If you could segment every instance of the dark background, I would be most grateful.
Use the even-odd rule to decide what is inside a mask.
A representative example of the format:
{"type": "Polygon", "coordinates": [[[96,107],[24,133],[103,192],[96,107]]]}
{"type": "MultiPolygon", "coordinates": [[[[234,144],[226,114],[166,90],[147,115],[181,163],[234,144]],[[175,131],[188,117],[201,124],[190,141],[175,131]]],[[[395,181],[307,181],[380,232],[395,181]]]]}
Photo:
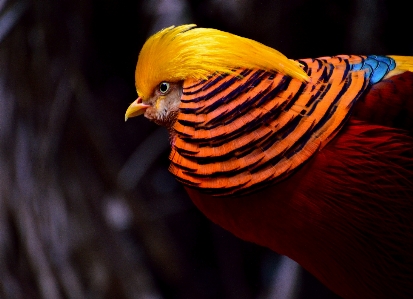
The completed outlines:
{"type": "Polygon", "coordinates": [[[275,1],[221,0],[198,1],[192,0],[42,0],[0,0],[0,298],[85,298],[202,299],[282,299],[337,298],[293,262],[266,249],[240,240],[213,224],[197,211],[180,186],[168,172],[168,141],[166,132],[142,117],[124,122],[124,111],[135,98],[134,70],[140,48],[150,34],[171,24],[194,23],[202,27],[212,27],[254,39],[275,48],[291,58],[301,58],[347,54],[386,54],[413,55],[413,38],[410,9],[405,1],[369,0],[354,1],[306,0],[275,1]]]}

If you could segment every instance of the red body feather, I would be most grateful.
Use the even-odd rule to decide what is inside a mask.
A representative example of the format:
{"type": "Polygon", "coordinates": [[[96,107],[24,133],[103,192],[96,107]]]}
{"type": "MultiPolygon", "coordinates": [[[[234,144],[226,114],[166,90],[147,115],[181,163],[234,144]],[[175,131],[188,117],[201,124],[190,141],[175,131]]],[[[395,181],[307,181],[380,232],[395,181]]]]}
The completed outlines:
{"type": "Polygon", "coordinates": [[[390,127],[401,128],[406,129],[412,136],[413,132],[413,73],[409,72],[406,72],[401,75],[394,76],[377,83],[372,86],[370,91],[362,98],[357,103],[353,112],[353,116],[373,124],[378,124],[390,127]]]}
{"type": "Polygon", "coordinates": [[[344,298],[400,298],[413,298],[413,139],[407,132],[412,130],[413,92],[413,73],[406,72],[377,84],[357,104],[354,114],[339,134],[290,178],[256,193],[235,198],[209,196],[190,188],[186,188],[195,205],[211,220],[241,238],[268,247],[281,254],[287,255],[299,263],[332,290],[344,298]]]}

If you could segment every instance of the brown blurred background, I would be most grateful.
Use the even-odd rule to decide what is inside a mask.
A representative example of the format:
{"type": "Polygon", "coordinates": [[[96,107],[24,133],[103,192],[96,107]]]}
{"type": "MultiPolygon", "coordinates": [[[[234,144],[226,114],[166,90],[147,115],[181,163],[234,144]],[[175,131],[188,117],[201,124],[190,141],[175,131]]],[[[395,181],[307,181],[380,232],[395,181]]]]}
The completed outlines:
{"type": "Polygon", "coordinates": [[[342,54],[388,54],[413,55],[413,38],[410,9],[402,5],[402,1],[374,0],[345,1],[317,0],[262,1],[234,0],[134,0],[0,0],[0,298],[11,299],[28,298],[57,299],[61,298],[226,299],[282,299],[337,298],[296,264],[266,249],[240,240],[213,224],[197,211],[180,186],[168,172],[168,140],[166,132],[143,118],[123,122],[125,109],[135,99],[134,70],[140,48],[150,34],[171,24],[194,23],[202,27],[213,27],[257,40],[279,50],[292,59],[342,54]]]}

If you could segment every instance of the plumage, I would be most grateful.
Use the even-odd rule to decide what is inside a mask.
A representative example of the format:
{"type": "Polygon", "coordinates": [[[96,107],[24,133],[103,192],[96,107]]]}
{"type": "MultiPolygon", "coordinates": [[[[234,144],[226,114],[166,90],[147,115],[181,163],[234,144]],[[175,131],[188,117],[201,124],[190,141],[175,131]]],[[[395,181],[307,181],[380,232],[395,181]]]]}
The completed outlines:
{"type": "Polygon", "coordinates": [[[144,113],[146,117],[169,128],[171,137],[170,171],[183,183],[195,205],[211,220],[243,239],[268,247],[295,260],[332,290],[344,298],[413,298],[413,58],[405,56],[345,55],[293,61],[276,51],[256,42],[213,29],[196,28],[193,24],[164,29],[147,40],[140,54],[136,71],[136,86],[139,97],[127,110],[125,119],[144,113]]]}
{"type": "Polygon", "coordinates": [[[272,70],[280,70],[300,80],[308,80],[307,75],[303,72],[295,61],[287,59],[282,53],[255,41],[210,28],[195,28],[195,25],[182,25],[177,27],[172,26],[164,29],[150,37],[144,45],[139,55],[135,78],[137,91],[140,97],[147,99],[152,93],[154,88],[162,81],[170,81],[174,82],[189,79],[207,79],[212,72],[231,73],[234,68],[258,68],[272,70]],[[251,53],[260,53],[251,57],[251,53]]]}

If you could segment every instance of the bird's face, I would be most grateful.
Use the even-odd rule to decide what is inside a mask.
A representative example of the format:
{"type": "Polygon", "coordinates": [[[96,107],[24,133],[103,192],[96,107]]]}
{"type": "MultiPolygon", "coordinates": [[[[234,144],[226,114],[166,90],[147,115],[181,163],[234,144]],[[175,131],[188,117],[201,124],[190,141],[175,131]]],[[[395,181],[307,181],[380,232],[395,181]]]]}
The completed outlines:
{"type": "Polygon", "coordinates": [[[182,83],[174,83],[163,81],[157,85],[152,94],[147,100],[144,100],[139,96],[128,108],[125,114],[125,121],[129,118],[144,114],[145,117],[159,125],[161,125],[171,129],[176,120],[179,109],[180,101],[182,93],[182,83]]]}

